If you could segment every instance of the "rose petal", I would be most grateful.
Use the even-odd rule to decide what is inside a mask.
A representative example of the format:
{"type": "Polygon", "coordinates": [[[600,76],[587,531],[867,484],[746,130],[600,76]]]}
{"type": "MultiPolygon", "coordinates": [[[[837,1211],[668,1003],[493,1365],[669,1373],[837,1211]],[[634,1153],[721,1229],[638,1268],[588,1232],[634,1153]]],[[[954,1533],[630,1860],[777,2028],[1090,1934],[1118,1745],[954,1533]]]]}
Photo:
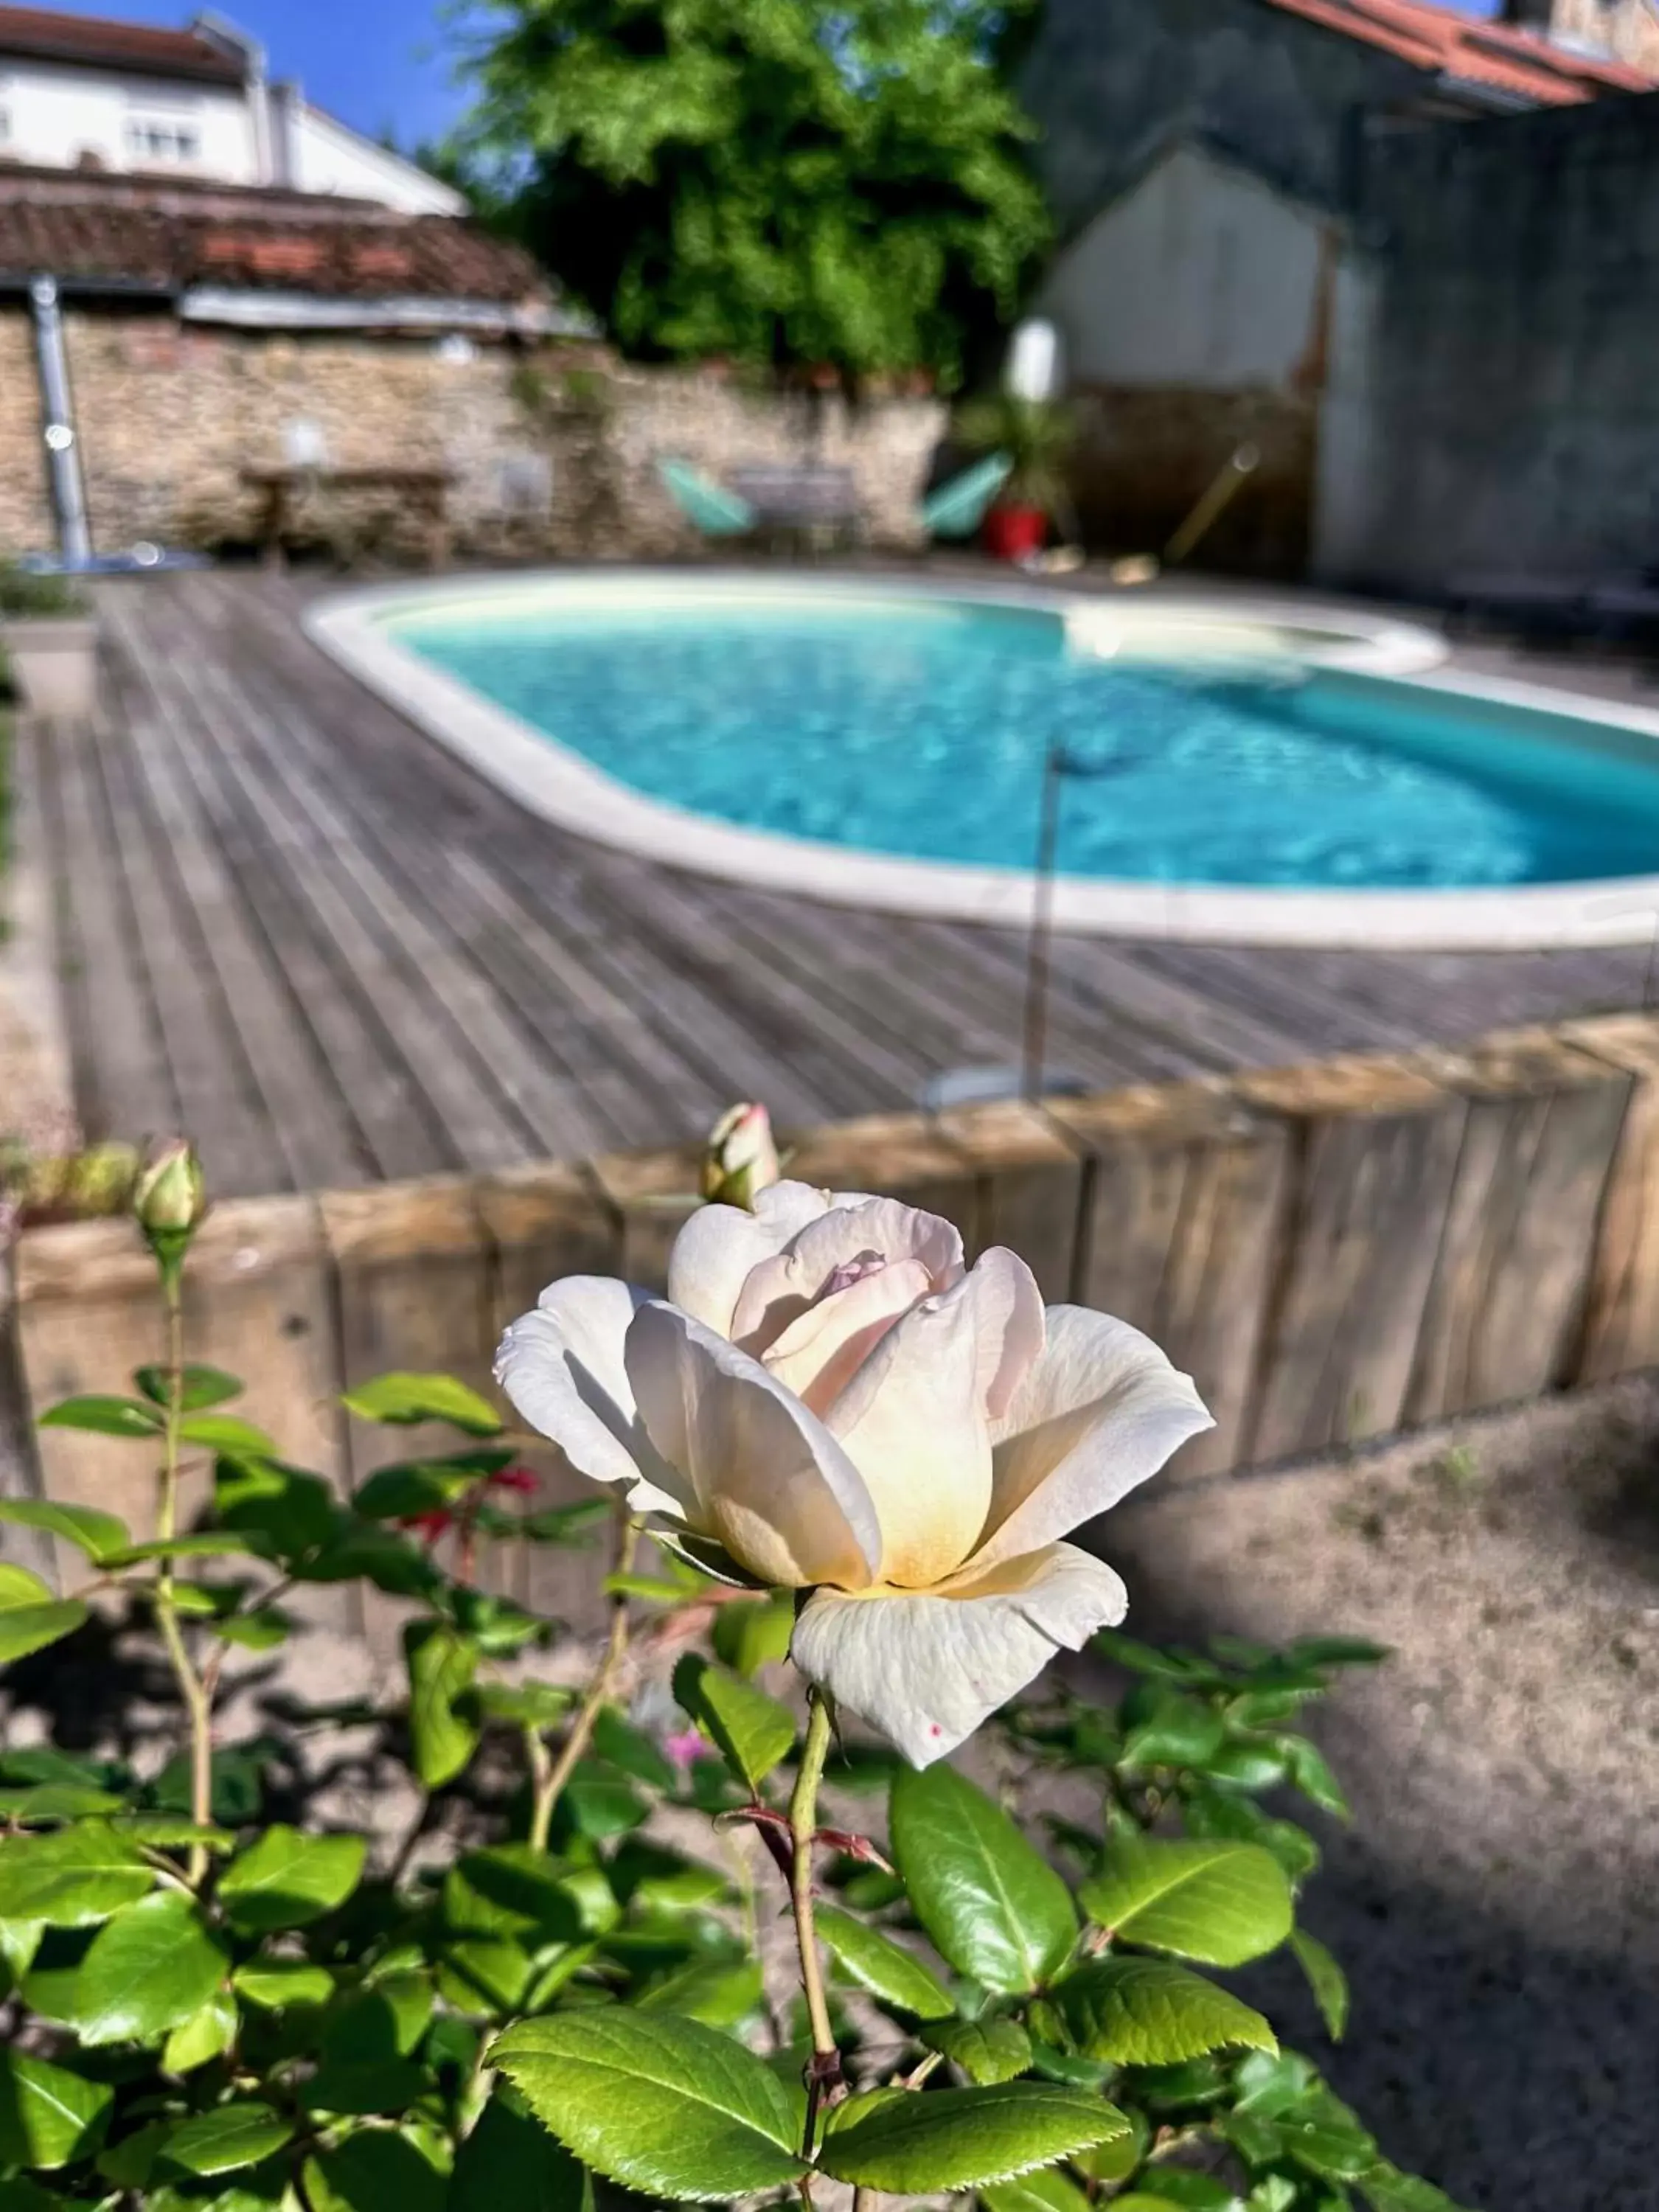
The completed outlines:
{"type": "Polygon", "coordinates": [[[777,1255],[799,1231],[830,1210],[864,1203],[862,1194],[831,1194],[800,1182],[782,1181],[757,1193],[751,1212],[725,1205],[705,1206],[691,1215],[677,1237],[669,1258],[668,1283],[669,1301],[726,1336],[732,1334],[732,1315],[745,1279],[757,1265],[777,1255]]]}
{"type": "Polygon", "coordinates": [[[954,1572],[966,1560],[982,1529],[993,1492],[990,1431],[984,1410],[982,1309],[1000,1309],[1004,1282],[996,1269],[983,1276],[976,1270],[949,1291],[915,1306],[890,1330],[829,1411],[826,1423],[859,1469],[873,1500],[882,1534],[880,1580],[923,1589],[954,1572]]]}
{"type": "Polygon", "coordinates": [[[959,1745],[990,1715],[1035,1678],[1060,1648],[1078,1650],[1097,1628],[1121,1620],[1127,1607],[1124,1585],[1112,1569],[1073,1546],[1058,1544],[1005,1565],[993,1575],[959,1577],[948,1595],[936,1592],[850,1596],[820,1589],[807,1603],[794,1629],[791,1655],[805,1674],[891,1741],[915,1766],[926,1766],[959,1745]]]}
{"type": "Polygon", "coordinates": [[[822,1416],[881,1340],[907,1310],[928,1293],[932,1286],[926,1267],[915,1260],[884,1265],[808,1308],[774,1342],[763,1358],[768,1370],[822,1416]]]}
{"type": "Polygon", "coordinates": [[[495,1379],[524,1419],[553,1441],[572,1470],[598,1482],[624,1484],[631,1507],[682,1516],[692,1497],[688,1486],[660,1462],[638,1423],[634,1396],[624,1367],[624,1345],[629,1325],[648,1294],[615,1279],[573,1275],[550,1285],[542,1292],[537,1309],[512,1323],[500,1341],[495,1365],[495,1379]]]}
{"type": "Polygon", "coordinates": [[[961,1279],[963,1246],[958,1231],[945,1220],[885,1198],[861,1198],[840,1205],[803,1226],[777,1255],[757,1264],[743,1285],[732,1317],[731,1335],[758,1357],[823,1293],[837,1268],[870,1255],[889,1262],[916,1258],[927,1268],[932,1287],[942,1291],[961,1279]]]}
{"type": "Polygon", "coordinates": [[[994,1423],[1004,1417],[1018,1389],[1042,1352],[1046,1334],[1045,1311],[1041,1292],[1029,1266],[1010,1249],[994,1246],[981,1255],[969,1278],[975,1285],[975,1316],[979,1341],[979,1383],[986,1411],[994,1423]]]}
{"type": "Polygon", "coordinates": [[[721,1543],[738,1563],[778,1587],[831,1583],[848,1588],[861,1588],[874,1577],[881,1539],[874,1507],[856,1468],[820,1421],[755,1360],[701,1322],[662,1302],[642,1304],[628,1332],[625,1364],[644,1426],[660,1455],[685,1477],[696,1496],[695,1523],[721,1543]]]}
{"type": "Polygon", "coordinates": [[[1105,1510],[1160,1468],[1182,1443],[1214,1425],[1190,1377],[1180,1373],[1151,1340],[1123,1322],[1077,1306],[1061,1305],[1047,1310],[1047,1345],[994,1430],[994,1489],[983,1539],[972,1564],[988,1567],[1047,1545],[1105,1510]]]}

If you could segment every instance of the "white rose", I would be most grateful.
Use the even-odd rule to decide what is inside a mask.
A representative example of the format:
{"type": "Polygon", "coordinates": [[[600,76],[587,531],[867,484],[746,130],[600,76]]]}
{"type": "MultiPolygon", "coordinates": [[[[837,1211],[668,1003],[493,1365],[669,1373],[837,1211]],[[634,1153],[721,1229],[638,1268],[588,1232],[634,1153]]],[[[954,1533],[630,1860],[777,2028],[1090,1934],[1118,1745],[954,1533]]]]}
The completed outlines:
{"type": "Polygon", "coordinates": [[[1181,1443],[1212,1424],[1193,1385],[1147,1338],[1125,1323],[1073,1305],[1044,1308],[1031,1272],[1011,1250],[990,1249],[967,1272],[959,1234],[949,1223],[889,1200],[780,1182],[757,1194],[752,1214],[714,1205],[695,1214],[675,1241],[665,1302],[611,1279],[571,1277],[555,1283],[502,1339],[495,1375],[518,1410],[586,1477],[623,1486],[632,1506],[716,1545],[758,1583],[810,1589],[791,1647],[799,1668],[923,1766],[955,1747],[1066,1648],[1124,1615],[1127,1593],[1110,1567],[1060,1539],[1156,1472],[1181,1443]]]}

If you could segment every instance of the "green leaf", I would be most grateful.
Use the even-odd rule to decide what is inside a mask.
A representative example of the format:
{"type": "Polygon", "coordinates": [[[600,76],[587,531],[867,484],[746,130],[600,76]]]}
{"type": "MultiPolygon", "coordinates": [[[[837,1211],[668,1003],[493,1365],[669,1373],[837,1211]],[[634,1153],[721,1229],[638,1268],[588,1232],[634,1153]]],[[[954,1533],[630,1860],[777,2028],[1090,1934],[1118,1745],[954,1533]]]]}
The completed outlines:
{"type": "Polygon", "coordinates": [[[292,1565],[327,1544],[342,1521],[340,1508],[328,1486],[320,1477],[278,1465],[225,1460],[217,1464],[214,1503],[221,1522],[247,1534],[260,1555],[292,1565]]]}
{"type": "Polygon", "coordinates": [[[582,1760],[575,1767],[556,1808],[554,1826],[556,1840],[567,1844],[573,1836],[597,1841],[629,1832],[647,1818],[650,1808],[626,1776],[594,1761],[582,1760]]]}
{"type": "Polygon", "coordinates": [[[40,1427],[58,1427],[132,1439],[154,1441],[161,1432],[164,1419],[155,1405],[112,1395],[93,1394],[72,1397],[58,1404],[39,1418],[40,1427]]]}
{"type": "Polygon", "coordinates": [[[981,2194],[990,2212],[1089,2212],[1090,2200],[1081,2187],[1056,2168],[1049,2167],[987,2187],[981,2194]]]}
{"type": "Polygon", "coordinates": [[[978,2021],[939,2018],[924,2025],[921,2039],[957,2066],[976,2085],[996,2085],[1016,2078],[1031,2069],[1034,2053],[1030,2036],[1017,2020],[994,2018],[978,2021]]]}
{"type": "Polygon", "coordinates": [[[247,1538],[240,1533],[222,1530],[177,1535],[123,1547],[104,1554],[98,1564],[108,1569],[118,1569],[154,1559],[171,1557],[206,1557],[246,1555],[252,1549],[247,1538]]]}
{"type": "Polygon", "coordinates": [[[24,2175],[0,2179],[0,2212],[67,2212],[68,2201],[42,2189],[24,2175]]]}
{"type": "Polygon", "coordinates": [[[270,1826],[225,1869],[217,1894],[233,1925],[246,1932],[264,1932],[303,1925],[337,1908],[350,1895],[361,1878],[366,1850],[365,1838],[353,1835],[311,1836],[281,1823],[270,1826]]]}
{"type": "Polygon", "coordinates": [[[324,2058],[355,2061],[410,2056],[419,2045],[430,2021],[434,2006],[433,1989],[424,1972],[410,1971],[390,1973],[358,1994],[327,2023],[321,2045],[324,2058]]]}
{"type": "Polygon", "coordinates": [[[948,1765],[939,1764],[922,1771],[902,1768],[894,1777],[890,1798],[891,1850],[915,1910],[936,1948],[949,1962],[984,1988],[1005,1993],[1023,1993],[1053,1978],[1071,1951],[1077,1932],[1076,1915],[1066,1885],[1000,1807],[948,1765]]]}
{"type": "Polygon", "coordinates": [[[145,1814],[119,1815],[110,1824],[118,1834],[148,1847],[168,1849],[200,1844],[211,1852],[226,1852],[234,1848],[235,1837],[225,1827],[198,1826],[187,1814],[145,1814]]]}
{"type": "Polygon", "coordinates": [[[212,2176],[255,2165],[292,2140],[294,2125],[262,2102],[244,2101],[223,2105],[186,2119],[169,2136],[163,2153],[167,2164],[198,2176],[212,2176]]]}
{"type": "Polygon", "coordinates": [[[1283,2051],[1276,2056],[1253,2053],[1237,2065],[1234,2077],[1237,2095],[1235,2111],[1256,2112],[1266,2118],[1276,2118],[1293,2109],[1305,2099],[1316,2086],[1317,2077],[1310,2063],[1298,2054],[1283,2051]]]}
{"type": "Polygon", "coordinates": [[[1291,1934],[1290,1948],[1304,1972],[1328,2034],[1334,2043],[1343,2039],[1349,2014],[1349,1989],[1344,1971],[1327,1947],[1306,1930],[1298,1928],[1291,1934]]]}
{"type": "Polygon", "coordinates": [[[560,1723],[576,1700],[574,1691],[537,1681],[514,1684],[486,1683],[477,1684],[468,1696],[465,1708],[489,1721],[520,1726],[547,1727],[560,1723]]]}
{"type": "Polygon", "coordinates": [[[447,1945],[437,1969],[437,1988],[447,2003],[469,2016],[502,2015],[520,2010],[533,1972],[529,1956],[520,1945],[501,1938],[471,1937],[447,1945]]]}
{"type": "Polygon", "coordinates": [[[1223,1741],[1224,1724],[1218,1712],[1179,1689],[1164,1685],[1152,1685],[1133,1693],[1125,1711],[1129,1722],[1124,1737],[1123,1762],[1138,1769],[1158,1765],[1202,1767],[1208,1763],[1223,1741]]]}
{"type": "Polygon", "coordinates": [[[796,2151],[797,2110],[784,2086],[760,2059],[729,2038],[695,2022],[665,2015],[643,2016],[610,2008],[553,2015],[520,2023],[495,2040],[489,2059],[519,2089],[537,2117],[586,2164],[611,2179],[653,2195],[695,2201],[717,2201],[791,2184],[804,2169],[796,2151]]]}
{"type": "Polygon", "coordinates": [[[685,1585],[665,1578],[634,1572],[617,1572],[605,1576],[601,1585],[602,1593],[607,1595],[629,1597],[646,1602],[673,1606],[684,1605],[689,1593],[685,1585]]]}
{"type": "Polygon", "coordinates": [[[148,1894],[156,1877],[136,1845],[99,1820],[87,1820],[48,1834],[22,1836],[9,1841],[0,1851],[0,1919],[42,1922],[49,1925],[75,1928],[96,1925],[148,1894]]]}
{"type": "Polygon", "coordinates": [[[33,1605],[9,1606],[0,1611],[0,1664],[9,1663],[53,1644],[81,1627],[88,1617],[87,1607],[77,1600],[64,1600],[33,1605]]]}
{"type": "Polygon", "coordinates": [[[76,2031],[84,2045],[152,2042],[196,2014],[211,1999],[228,1971],[226,1956],[198,1917],[193,1900],[171,1890],[155,1893],[128,1907],[99,1931],[81,1966],[76,1987],[76,2031]]]}
{"type": "Polygon", "coordinates": [[[280,1456],[276,1443],[264,1431],[236,1416],[210,1413],[187,1414],[179,1424],[180,1441],[186,1445],[202,1448],[234,1460],[273,1460],[280,1456]]]}
{"type": "Polygon", "coordinates": [[[444,2212],[448,2178],[408,2133],[380,2128],[356,2130],[337,2143],[306,2159],[302,2169],[305,2199],[312,2212],[444,2212]]]}
{"type": "Polygon", "coordinates": [[[739,1677],[695,1654],[687,1654],[674,1668],[673,1686],[676,1699],[721,1752],[738,1779],[757,1792],[769,1773],[794,1745],[796,1721],[788,1708],[739,1677]]]}
{"type": "Polygon", "coordinates": [[[404,1632],[404,1644],[410,1684],[409,1721],[416,1770],[423,1787],[434,1790],[454,1779],[467,1765],[478,1741],[478,1729],[457,1710],[458,1702],[471,1684],[479,1661],[477,1647],[441,1621],[426,1620],[408,1624],[404,1632]]]}
{"type": "Polygon", "coordinates": [[[675,1769],[653,1737],[626,1720],[613,1706],[604,1706],[597,1715],[591,1740],[595,1755],[653,1789],[666,1791],[675,1787],[675,1769]]]}
{"type": "Polygon", "coordinates": [[[1191,2167],[1158,2162],[1150,2165],[1139,2175],[1134,2190],[1112,2200],[1113,2212],[1170,2212],[1170,2207],[1182,2207],[1182,2212],[1243,2212],[1242,2202],[1234,2189],[1216,2177],[1191,2167]]]}
{"type": "Polygon", "coordinates": [[[1220,1745],[1203,1763],[1204,1771],[1212,1778],[1234,1788],[1255,1792],[1272,1789],[1284,1779],[1288,1765],[1282,1752],[1272,1745],[1256,1739],[1236,1738],[1220,1745]]]}
{"type": "Polygon", "coordinates": [[[793,1592],[785,1591],[761,1600],[739,1600],[721,1605],[715,1613],[711,1638],[716,1656],[745,1680],[751,1680],[763,1666],[786,1658],[793,1634],[794,1617],[793,1592]]]}
{"type": "MultiPolygon", "coordinates": [[[[241,1394],[244,1385],[237,1377],[211,1366],[186,1364],[180,1371],[180,1406],[183,1412],[195,1412],[228,1401],[241,1394]]],[[[133,1380],[141,1393],[158,1407],[165,1407],[170,1401],[171,1381],[167,1368],[148,1364],[136,1370],[133,1380]]]]}
{"type": "Polygon", "coordinates": [[[245,1649],[264,1651],[285,1643],[293,1626],[290,1617],[279,1608],[259,1608],[204,1622],[207,1632],[226,1643],[245,1649]]]}
{"type": "Polygon", "coordinates": [[[1091,1646],[1097,1653],[1132,1672],[1156,1679],[1163,1679],[1201,1687],[1222,1686],[1225,1680],[1220,1670],[1195,1654],[1148,1645],[1116,1630],[1100,1630],[1091,1640],[1091,1646]]]}
{"type": "Polygon", "coordinates": [[[28,1570],[15,1564],[0,1559],[0,1613],[16,1608],[28,1608],[54,1601],[55,1593],[46,1582],[28,1570]]]}
{"type": "Polygon", "coordinates": [[[412,1518],[423,1514],[447,1509],[479,1480],[478,1470],[469,1465],[452,1466],[439,1462],[418,1462],[391,1467],[374,1472],[355,1493],[351,1503],[357,1512],[372,1520],[412,1518]]]}
{"type": "Polygon", "coordinates": [[[12,2048],[0,2048],[0,2164],[53,2171],[91,2153],[101,2142],[114,2095],[110,2086],[12,2048]]]}
{"type": "Polygon", "coordinates": [[[830,2116],[817,2164],[837,2179],[890,2193],[911,2196],[983,2186],[1048,2165],[1129,2131],[1126,2116],[1096,2096],[1042,2082],[1013,2081],[999,2086],[916,2094],[883,2089],[851,2098],[830,2116]]]}
{"type": "Polygon", "coordinates": [[[34,1499],[0,1499],[0,1522],[40,1528],[76,1546],[98,1565],[106,1553],[125,1547],[131,1540],[129,1528],[117,1516],[93,1508],[34,1499]]]}
{"type": "Polygon", "coordinates": [[[1108,1845],[1101,1871],[1079,1889],[1079,1900],[1091,1920],[1131,1943],[1224,1966],[1237,1966],[1274,1948],[1291,1931],[1293,1905],[1288,1883],[1279,1863],[1260,1845],[1194,1839],[1164,1840],[1121,1838],[1108,1845]]]}
{"type": "Polygon", "coordinates": [[[1319,1846],[1307,1831],[1290,1821],[1270,1817],[1251,1801],[1232,1790],[1195,1783],[1183,1790],[1185,1825],[1189,1836],[1255,1843],[1272,1853],[1294,1887],[1319,1865],[1319,1846]]]}
{"type": "Polygon", "coordinates": [[[465,1853],[447,1874],[441,1890],[443,1915],[446,1927],[456,1934],[531,1939],[534,1944],[577,1940],[590,1930],[581,1899],[561,1862],[526,1841],[495,1846],[465,1853]]]}
{"type": "Polygon", "coordinates": [[[1231,2045],[1274,2051],[1278,2043],[1267,2020],[1228,1991],[1168,1960],[1120,1957],[1098,1960],[1076,1971],[1053,1993],[1078,2046],[1091,2057],[1122,2064],[1173,2064],[1231,2045]]]}
{"type": "Polygon", "coordinates": [[[364,1420],[404,1426],[428,1420],[443,1421],[471,1435],[486,1436],[498,1434],[502,1425],[496,1413],[483,1397],[454,1377],[443,1374],[392,1372],[380,1376],[345,1394],[342,1401],[347,1410],[364,1420]]]}
{"type": "Polygon", "coordinates": [[[1319,1667],[1379,1663],[1392,1656],[1392,1647],[1364,1638],[1339,1636],[1313,1636],[1296,1640],[1283,1656],[1289,1665],[1319,1667]]]}
{"type": "Polygon", "coordinates": [[[656,1983],[637,1999],[637,2008],[641,2014],[670,2013],[722,2030],[732,2030],[759,2008],[763,1996],[761,1970],[757,1960],[745,1960],[729,1965],[692,1964],[656,1983]]]}
{"type": "Polygon", "coordinates": [[[953,2001],[931,1971],[912,1954],[881,1931],[835,1906],[819,1905],[815,1915],[818,1936],[849,1978],[884,2002],[925,2021],[941,2020],[954,2011],[953,2001]]]}
{"type": "Polygon", "coordinates": [[[1295,1786],[1316,1806],[1340,1820],[1350,1820],[1352,1815],[1348,1802],[1333,1771],[1313,1743],[1304,1736],[1288,1735],[1279,1740],[1295,1786]]]}
{"type": "Polygon", "coordinates": [[[335,1985],[333,1976],[325,1967],[300,1960],[256,1960],[237,1968],[233,1977],[234,1988],[252,2002],[267,2010],[280,2010],[296,2006],[324,2006],[333,1997],[335,1985]]]}
{"type": "Polygon", "coordinates": [[[583,2167],[527,2111],[515,2091],[499,2083],[458,2154],[445,2212],[585,2212],[586,2179],[583,2167]]]}
{"type": "Polygon", "coordinates": [[[19,1824],[59,1822],[121,1812],[125,1801],[113,1793],[70,1784],[46,1783],[19,1790],[0,1790],[0,1814],[19,1824]]]}
{"type": "Polygon", "coordinates": [[[1387,2161],[1379,2161],[1354,2178],[1356,2186],[1375,2212],[1460,2212],[1460,2208],[1436,2185],[1422,2179],[1407,2175],[1387,2161]]]}
{"type": "Polygon", "coordinates": [[[183,2076],[226,2052],[234,2042],[240,2019],[235,2000],[229,1990],[220,1989],[199,2011],[172,2030],[162,2052],[161,2067],[165,2073],[183,2076]]]}
{"type": "Polygon", "coordinates": [[[300,2103],[307,2112],[356,2116],[404,2113],[431,2084],[424,2068],[404,2058],[392,2057],[359,2060],[325,2059],[300,2092],[300,2103]]]}
{"type": "Polygon", "coordinates": [[[1320,2085],[1310,2091],[1302,2102],[1276,2119],[1291,2158],[1320,2177],[1343,2181],[1353,2179],[1370,2170],[1377,2161],[1377,2147],[1373,2138],[1361,2127],[1352,2112],[1328,2090],[1320,2085]]]}

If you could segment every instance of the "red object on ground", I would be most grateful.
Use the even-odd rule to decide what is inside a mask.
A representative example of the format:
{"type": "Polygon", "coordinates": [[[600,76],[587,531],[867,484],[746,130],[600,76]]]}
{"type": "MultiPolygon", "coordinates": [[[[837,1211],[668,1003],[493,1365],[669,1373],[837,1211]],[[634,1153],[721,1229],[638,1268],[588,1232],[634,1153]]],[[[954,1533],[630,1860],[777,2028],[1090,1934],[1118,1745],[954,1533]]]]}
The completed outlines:
{"type": "Polygon", "coordinates": [[[1012,562],[1042,550],[1048,535],[1048,516],[1042,507],[1020,504],[994,504],[986,514],[981,532],[984,549],[992,557],[1012,562]]]}

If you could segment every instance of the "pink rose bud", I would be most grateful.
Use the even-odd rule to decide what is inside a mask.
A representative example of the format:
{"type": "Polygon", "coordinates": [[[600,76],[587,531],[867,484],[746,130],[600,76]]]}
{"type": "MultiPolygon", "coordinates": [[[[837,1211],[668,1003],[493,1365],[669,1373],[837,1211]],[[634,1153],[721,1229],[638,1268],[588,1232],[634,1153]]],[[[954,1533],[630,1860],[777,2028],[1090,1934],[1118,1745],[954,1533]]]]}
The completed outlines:
{"type": "Polygon", "coordinates": [[[701,1194],[706,1200],[751,1209],[756,1194],[780,1180],[781,1166],[766,1107],[747,1102],[732,1107],[718,1121],[709,1138],[702,1171],[701,1194]]]}

